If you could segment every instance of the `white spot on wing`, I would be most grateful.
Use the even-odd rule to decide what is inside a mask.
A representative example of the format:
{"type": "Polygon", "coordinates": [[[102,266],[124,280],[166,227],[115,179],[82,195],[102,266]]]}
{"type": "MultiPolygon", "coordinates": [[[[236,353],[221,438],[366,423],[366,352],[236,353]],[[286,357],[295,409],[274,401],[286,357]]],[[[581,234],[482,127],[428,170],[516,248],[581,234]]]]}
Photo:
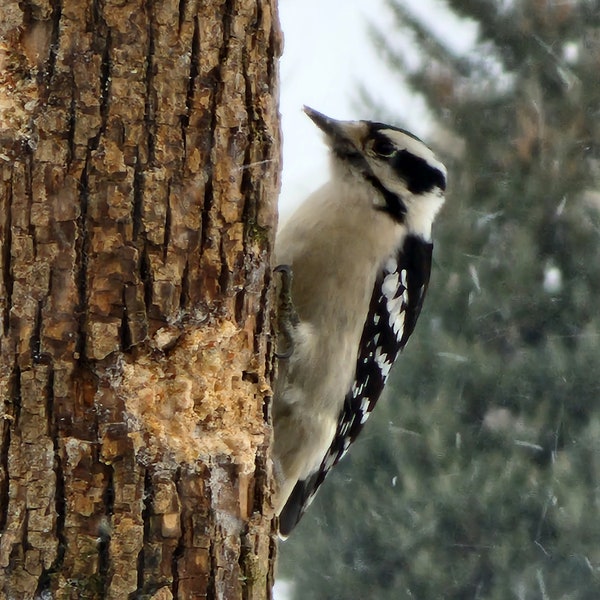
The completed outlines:
{"type": "Polygon", "coordinates": [[[342,424],[339,432],[342,436],[346,434],[350,427],[351,423],[350,421],[347,421],[343,423],[342,424]]]}
{"type": "Polygon", "coordinates": [[[402,284],[406,289],[407,287],[407,273],[406,269],[402,269],[400,275],[400,280],[402,284]]]}
{"type": "Polygon", "coordinates": [[[398,288],[399,274],[396,272],[387,275],[384,279],[382,286],[382,291],[385,296],[388,300],[394,297],[398,288]]]}
{"type": "MultiPolygon", "coordinates": [[[[402,307],[404,300],[403,296],[389,300],[386,305],[388,313],[389,313],[390,317],[395,319],[400,313],[402,311],[402,307]]],[[[390,325],[391,327],[391,322],[390,325]]]]}
{"type": "Polygon", "coordinates": [[[356,384],[358,383],[354,383],[352,389],[352,396],[355,398],[359,396],[363,393],[365,385],[365,381],[359,385],[356,384]]]}
{"type": "MultiPolygon", "coordinates": [[[[363,398],[363,399],[361,403],[361,411],[364,413],[368,412],[368,410],[370,402],[369,398],[363,398]]],[[[362,420],[364,419],[364,415],[363,414],[363,419],[361,419],[361,422],[365,422],[362,420]]]]}
{"type": "Polygon", "coordinates": [[[388,358],[387,354],[382,352],[381,348],[378,348],[375,355],[375,360],[377,364],[381,371],[381,373],[384,378],[387,378],[392,365],[392,363],[388,358]]]}
{"type": "Polygon", "coordinates": [[[400,313],[391,325],[393,330],[394,334],[398,340],[402,337],[403,332],[404,322],[405,313],[400,313]]]}

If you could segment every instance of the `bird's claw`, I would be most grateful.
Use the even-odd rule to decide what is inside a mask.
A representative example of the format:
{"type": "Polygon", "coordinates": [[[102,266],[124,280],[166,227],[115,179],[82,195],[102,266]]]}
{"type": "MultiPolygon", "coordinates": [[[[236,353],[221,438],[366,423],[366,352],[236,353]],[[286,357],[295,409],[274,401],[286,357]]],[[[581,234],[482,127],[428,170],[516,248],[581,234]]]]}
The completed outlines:
{"type": "Polygon", "coordinates": [[[290,265],[283,264],[275,267],[273,271],[281,274],[281,284],[279,292],[277,316],[277,339],[285,338],[285,350],[281,353],[278,349],[274,353],[275,357],[280,360],[285,360],[290,358],[294,353],[293,331],[295,327],[299,322],[299,318],[292,302],[291,293],[293,274],[292,269],[290,265]]]}

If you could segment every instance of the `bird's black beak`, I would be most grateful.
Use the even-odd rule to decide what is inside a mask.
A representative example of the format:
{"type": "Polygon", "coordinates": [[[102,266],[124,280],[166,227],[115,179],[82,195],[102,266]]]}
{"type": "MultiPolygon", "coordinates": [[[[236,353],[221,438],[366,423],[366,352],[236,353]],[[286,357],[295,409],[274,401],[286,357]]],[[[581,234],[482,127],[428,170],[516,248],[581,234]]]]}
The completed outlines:
{"type": "Polygon", "coordinates": [[[340,126],[342,122],[331,118],[318,111],[307,106],[303,106],[303,110],[320,129],[330,137],[335,137],[341,133],[341,128],[340,126]]]}
{"type": "Polygon", "coordinates": [[[342,121],[331,118],[305,105],[303,109],[307,115],[326,135],[327,142],[336,153],[345,155],[354,153],[360,144],[361,128],[362,122],[358,121],[342,121]]]}

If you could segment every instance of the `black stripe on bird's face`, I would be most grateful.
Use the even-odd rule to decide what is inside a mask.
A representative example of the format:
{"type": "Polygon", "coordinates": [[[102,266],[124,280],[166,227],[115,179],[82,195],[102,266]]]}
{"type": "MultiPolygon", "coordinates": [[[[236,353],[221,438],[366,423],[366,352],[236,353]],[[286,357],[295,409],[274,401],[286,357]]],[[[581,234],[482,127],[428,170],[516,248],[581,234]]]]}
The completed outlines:
{"type": "MultiPolygon", "coordinates": [[[[388,136],[376,129],[371,136],[371,150],[377,155],[379,159],[387,162],[398,176],[405,182],[408,190],[414,194],[421,194],[431,191],[436,187],[443,191],[446,187],[446,179],[444,173],[425,159],[405,149],[397,148],[388,136]]],[[[386,127],[388,130],[392,129],[401,133],[416,141],[423,143],[417,137],[404,130],[397,128],[386,127]]]]}
{"type": "Polygon", "coordinates": [[[413,154],[406,150],[398,150],[390,159],[390,163],[395,172],[405,180],[409,191],[414,194],[421,194],[432,191],[436,187],[443,191],[446,189],[446,180],[444,174],[437,168],[431,165],[424,159],[413,154]]]}

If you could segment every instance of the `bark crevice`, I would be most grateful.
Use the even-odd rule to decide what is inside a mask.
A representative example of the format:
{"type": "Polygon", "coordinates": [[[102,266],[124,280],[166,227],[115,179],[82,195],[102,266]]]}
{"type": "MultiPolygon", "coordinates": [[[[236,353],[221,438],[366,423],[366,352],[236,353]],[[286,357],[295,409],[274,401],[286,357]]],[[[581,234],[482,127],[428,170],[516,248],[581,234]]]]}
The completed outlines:
{"type": "Polygon", "coordinates": [[[7,130],[2,133],[10,160],[0,162],[0,426],[0,596],[33,600],[36,596],[137,599],[158,593],[175,597],[269,598],[264,576],[271,568],[268,538],[271,526],[267,491],[258,492],[256,485],[269,485],[269,424],[262,410],[270,395],[268,302],[269,256],[275,231],[279,141],[276,83],[265,80],[269,37],[277,25],[273,0],[242,0],[172,1],[137,0],[137,5],[114,0],[64,3],[53,0],[16,6],[3,26],[10,68],[0,71],[0,107],[11,106],[7,130]]]}

